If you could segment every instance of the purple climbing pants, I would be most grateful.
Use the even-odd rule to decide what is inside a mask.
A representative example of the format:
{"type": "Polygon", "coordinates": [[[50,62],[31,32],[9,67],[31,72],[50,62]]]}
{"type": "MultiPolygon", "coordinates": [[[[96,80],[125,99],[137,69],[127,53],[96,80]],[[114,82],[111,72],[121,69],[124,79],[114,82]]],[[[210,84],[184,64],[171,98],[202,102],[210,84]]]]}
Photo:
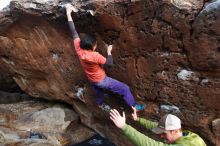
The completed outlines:
{"type": "Polygon", "coordinates": [[[96,101],[98,105],[102,105],[100,104],[104,103],[104,94],[102,90],[103,89],[108,90],[114,93],[116,93],[122,96],[125,101],[129,106],[133,106],[135,105],[135,101],[133,95],[132,95],[130,90],[128,86],[128,85],[125,84],[121,82],[107,76],[103,79],[103,80],[97,83],[92,83],[93,87],[95,90],[97,98],[96,101]]]}

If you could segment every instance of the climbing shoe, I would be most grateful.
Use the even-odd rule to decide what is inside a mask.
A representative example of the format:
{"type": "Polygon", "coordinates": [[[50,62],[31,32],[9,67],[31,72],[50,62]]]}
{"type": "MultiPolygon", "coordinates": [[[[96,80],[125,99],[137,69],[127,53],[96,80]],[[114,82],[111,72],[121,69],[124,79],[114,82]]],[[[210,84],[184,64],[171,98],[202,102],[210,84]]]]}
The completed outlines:
{"type": "Polygon", "coordinates": [[[142,104],[135,104],[135,106],[134,106],[138,112],[139,111],[144,110],[145,106],[142,104]]]}
{"type": "Polygon", "coordinates": [[[99,108],[106,112],[110,112],[111,108],[110,106],[104,103],[101,105],[99,105],[99,108]]]}

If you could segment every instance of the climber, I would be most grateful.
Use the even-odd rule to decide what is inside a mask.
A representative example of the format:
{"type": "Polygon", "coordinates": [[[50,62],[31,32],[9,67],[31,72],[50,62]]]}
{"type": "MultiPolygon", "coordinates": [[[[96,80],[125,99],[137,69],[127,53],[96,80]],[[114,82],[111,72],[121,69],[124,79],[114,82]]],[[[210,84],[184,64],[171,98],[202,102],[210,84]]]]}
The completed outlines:
{"type": "Polygon", "coordinates": [[[159,123],[148,120],[141,118],[140,119],[137,115],[136,109],[132,107],[133,111],[132,116],[133,120],[138,122],[141,125],[150,130],[156,134],[158,134],[167,141],[165,142],[167,143],[160,142],[150,138],[139,132],[129,125],[126,124],[126,120],[124,111],[122,117],[118,111],[114,109],[110,111],[110,118],[118,128],[122,129],[122,132],[137,146],[189,146],[206,146],[206,145],[202,138],[198,135],[190,131],[182,131],[181,128],[181,122],[179,118],[174,115],[170,114],[168,114],[164,116],[160,119],[159,123]]]}
{"type": "Polygon", "coordinates": [[[85,72],[87,77],[91,83],[95,91],[97,97],[96,101],[98,105],[102,110],[106,111],[110,111],[110,106],[104,103],[104,94],[102,90],[103,89],[108,90],[123,96],[123,98],[125,101],[130,107],[133,106],[138,110],[142,110],[144,109],[144,105],[135,103],[134,97],[133,97],[129,88],[127,85],[121,82],[107,76],[101,65],[113,65],[113,60],[111,52],[112,50],[112,45],[108,46],[107,48],[107,52],[108,56],[107,59],[103,56],[97,52],[95,51],[97,46],[97,42],[96,38],[92,35],[86,34],[81,40],[79,37],[72,19],[71,13],[73,12],[77,12],[78,10],[74,7],[71,5],[66,5],[66,13],[70,30],[72,34],[73,40],[73,44],[75,48],[75,50],[79,58],[81,64],[85,72]]]}

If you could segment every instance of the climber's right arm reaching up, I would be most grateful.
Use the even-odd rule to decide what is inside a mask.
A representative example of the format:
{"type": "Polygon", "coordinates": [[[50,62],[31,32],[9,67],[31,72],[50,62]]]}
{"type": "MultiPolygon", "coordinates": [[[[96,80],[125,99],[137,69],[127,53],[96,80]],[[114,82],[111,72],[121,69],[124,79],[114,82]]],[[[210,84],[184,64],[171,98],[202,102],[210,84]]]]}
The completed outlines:
{"type": "Polygon", "coordinates": [[[73,12],[78,12],[78,10],[70,4],[67,4],[66,7],[66,13],[67,17],[70,30],[72,35],[74,48],[75,48],[76,52],[78,55],[82,53],[82,50],[80,48],[80,39],[75,27],[71,14],[73,12]]]}
{"type": "Polygon", "coordinates": [[[78,10],[76,8],[69,4],[67,4],[66,7],[66,13],[68,21],[69,27],[74,41],[76,38],[79,38],[79,36],[75,28],[75,27],[71,14],[73,12],[78,12],[78,10]]]}

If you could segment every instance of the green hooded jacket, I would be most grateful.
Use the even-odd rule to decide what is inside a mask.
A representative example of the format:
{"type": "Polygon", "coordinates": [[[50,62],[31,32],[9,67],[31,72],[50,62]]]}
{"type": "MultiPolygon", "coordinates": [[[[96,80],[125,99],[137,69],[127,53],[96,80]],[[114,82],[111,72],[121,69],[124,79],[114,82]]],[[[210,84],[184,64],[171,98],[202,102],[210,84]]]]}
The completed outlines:
{"type": "MultiPolygon", "coordinates": [[[[158,141],[155,140],[139,132],[135,129],[129,125],[126,124],[122,129],[123,133],[137,146],[206,146],[206,145],[202,138],[198,135],[192,132],[188,131],[183,131],[183,136],[177,140],[172,144],[168,144],[158,141]]],[[[158,124],[157,122],[153,122],[142,118],[139,118],[138,121],[141,125],[150,130],[156,127],[158,124]]]]}

